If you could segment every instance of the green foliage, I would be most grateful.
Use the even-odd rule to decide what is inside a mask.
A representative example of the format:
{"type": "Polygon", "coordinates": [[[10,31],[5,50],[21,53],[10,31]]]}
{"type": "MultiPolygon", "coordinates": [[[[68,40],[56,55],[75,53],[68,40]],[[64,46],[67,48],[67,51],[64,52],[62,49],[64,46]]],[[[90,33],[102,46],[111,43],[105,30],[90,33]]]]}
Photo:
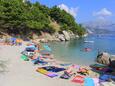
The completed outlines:
{"type": "Polygon", "coordinates": [[[81,36],[82,35],[85,33],[85,29],[80,25],[78,25],[75,21],[75,20],[72,15],[71,15],[65,11],[58,8],[59,7],[53,6],[55,7],[51,8],[50,13],[51,18],[57,22],[61,25],[61,28],[59,29],[64,30],[68,30],[72,31],[77,34],[81,36]]]}
{"type": "Polygon", "coordinates": [[[62,30],[70,30],[74,32],[74,33],[78,33],[80,35],[84,34],[84,28],[81,26],[77,24],[76,24],[75,20],[72,15],[71,15],[65,11],[55,6],[51,8],[46,7],[45,5],[41,5],[39,2],[33,3],[32,3],[28,1],[27,0],[24,4],[23,0],[0,0],[0,28],[1,28],[5,31],[9,31],[14,33],[27,34],[33,31],[36,31],[34,32],[39,33],[41,31],[46,31],[50,33],[54,33],[55,31],[62,30]],[[56,28],[55,26],[56,24],[56,28]],[[55,23],[52,23],[53,22],[55,23]]]}

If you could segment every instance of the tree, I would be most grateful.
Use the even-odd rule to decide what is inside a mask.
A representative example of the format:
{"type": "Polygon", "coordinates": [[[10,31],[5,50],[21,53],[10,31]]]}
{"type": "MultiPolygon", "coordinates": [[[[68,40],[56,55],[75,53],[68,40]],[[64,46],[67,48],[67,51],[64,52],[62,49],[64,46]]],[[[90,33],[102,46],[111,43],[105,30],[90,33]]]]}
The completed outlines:
{"type": "Polygon", "coordinates": [[[63,30],[70,30],[81,35],[84,33],[84,28],[76,23],[74,17],[68,13],[66,11],[62,10],[56,6],[55,6],[51,8],[46,7],[48,6],[42,5],[38,2],[32,3],[28,0],[24,0],[26,1],[24,3],[23,0],[0,0],[0,27],[3,31],[18,34],[27,34],[34,31],[34,32],[39,33],[40,31],[44,31],[52,33],[56,31],[63,30]]]}

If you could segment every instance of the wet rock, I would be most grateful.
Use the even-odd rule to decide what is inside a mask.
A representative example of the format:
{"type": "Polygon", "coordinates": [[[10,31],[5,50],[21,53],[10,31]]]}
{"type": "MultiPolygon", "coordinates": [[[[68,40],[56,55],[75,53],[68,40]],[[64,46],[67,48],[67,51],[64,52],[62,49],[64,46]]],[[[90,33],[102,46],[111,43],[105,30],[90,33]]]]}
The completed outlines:
{"type": "Polygon", "coordinates": [[[111,64],[110,63],[110,55],[108,53],[104,52],[99,54],[98,55],[96,61],[99,63],[107,65],[111,64]]]}
{"type": "Polygon", "coordinates": [[[61,41],[65,41],[64,35],[63,34],[59,34],[58,37],[61,41]]]}
{"type": "Polygon", "coordinates": [[[104,52],[99,54],[98,55],[96,61],[99,63],[107,65],[111,66],[110,67],[115,69],[115,55],[111,55],[108,53],[104,52]]]}

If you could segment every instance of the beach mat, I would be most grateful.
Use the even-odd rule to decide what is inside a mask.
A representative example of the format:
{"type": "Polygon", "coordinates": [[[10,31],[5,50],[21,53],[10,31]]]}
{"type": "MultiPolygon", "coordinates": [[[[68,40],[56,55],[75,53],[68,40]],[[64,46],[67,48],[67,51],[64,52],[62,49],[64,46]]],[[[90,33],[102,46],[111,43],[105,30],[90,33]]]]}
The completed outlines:
{"type": "Polygon", "coordinates": [[[88,77],[84,79],[84,86],[95,86],[94,80],[91,78],[88,77]]]}
{"type": "Polygon", "coordinates": [[[58,74],[53,72],[50,72],[42,68],[38,68],[36,71],[47,76],[51,78],[58,76],[58,74]]]}
{"type": "Polygon", "coordinates": [[[21,58],[21,59],[25,61],[29,61],[28,57],[26,55],[22,55],[21,58]]]}
{"type": "Polygon", "coordinates": [[[65,74],[63,74],[59,77],[62,79],[68,79],[72,77],[68,75],[64,73],[65,74]]]}
{"type": "Polygon", "coordinates": [[[43,44],[44,49],[50,52],[52,51],[50,47],[49,46],[45,44],[44,46],[43,44]]]}
{"type": "Polygon", "coordinates": [[[44,69],[51,72],[58,72],[66,70],[64,69],[66,68],[61,68],[53,66],[48,66],[44,67],[41,67],[44,69]]]}
{"type": "Polygon", "coordinates": [[[44,64],[44,65],[49,63],[42,60],[38,57],[37,59],[32,60],[32,63],[35,64],[44,64]]]}
{"type": "Polygon", "coordinates": [[[80,84],[83,84],[84,82],[84,76],[78,75],[76,76],[75,76],[73,80],[72,81],[72,82],[80,84]]]}
{"type": "Polygon", "coordinates": [[[115,76],[113,75],[109,75],[105,74],[99,77],[99,79],[103,81],[109,81],[110,79],[115,80],[115,76]]]}
{"type": "Polygon", "coordinates": [[[95,68],[102,68],[109,67],[103,64],[93,64],[91,65],[90,66],[90,67],[95,68]]]}

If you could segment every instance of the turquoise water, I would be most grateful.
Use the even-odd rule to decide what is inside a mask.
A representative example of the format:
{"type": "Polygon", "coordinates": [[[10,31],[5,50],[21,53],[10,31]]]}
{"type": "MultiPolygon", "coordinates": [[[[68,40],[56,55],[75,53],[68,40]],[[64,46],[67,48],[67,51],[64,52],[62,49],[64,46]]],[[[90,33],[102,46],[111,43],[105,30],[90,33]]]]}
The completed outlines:
{"type": "Polygon", "coordinates": [[[49,44],[53,51],[54,56],[58,59],[63,61],[67,61],[67,62],[79,64],[84,65],[88,65],[94,63],[97,55],[98,53],[98,51],[105,51],[110,53],[111,54],[115,54],[115,35],[91,35],[85,38],[74,39],[70,41],[66,42],[57,42],[49,43],[49,44]],[[92,50],[88,52],[85,52],[84,48],[89,48],[92,50]],[[94,41],[94,43],[86,43],[83,41],[87,41],[86,40],[90,41],[94,41]]]}

